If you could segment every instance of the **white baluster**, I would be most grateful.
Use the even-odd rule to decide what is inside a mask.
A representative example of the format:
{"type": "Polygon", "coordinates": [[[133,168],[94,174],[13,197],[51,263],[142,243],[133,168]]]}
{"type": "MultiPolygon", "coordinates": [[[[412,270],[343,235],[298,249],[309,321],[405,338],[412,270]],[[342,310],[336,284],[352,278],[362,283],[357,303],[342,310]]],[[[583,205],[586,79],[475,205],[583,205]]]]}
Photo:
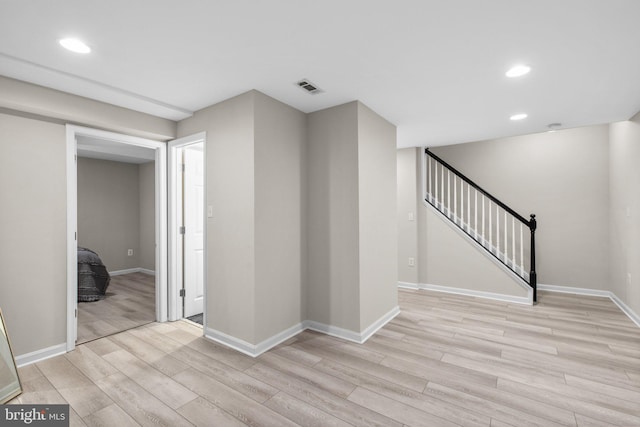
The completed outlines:
{"type": "Polygon", "coordinates": [[[521,270],[520,274],[524,279],[524,252],[523,247],[524,249],[523,230],[523,225],[524,224],[520,223],[520,264],[521,270]]]}
{"type": "Polygon", "coordinates": [[[504,247],[503,251],[504,255],[504,259],[505,263],[507,263],[508,249],[508,230],[507,213],[505,209],[504,214],[504,229],[505,227],[504,234],[504,247]]]}
{"type": "Polygon", "coordinates": [[[516,261],[515,242],[515,217],[512,216],[512,262],[512,266],[516,267],[515,266],[516,261]]]}
{"type": "Polygon", "coordinates": [[[453,184],[454,196],[454,210],[453,208],[454,222],[458,223],[457,222],[457,177],[458,176],[454,175],[454,181],[453,179],[454,186],[453,184]]]}
{"type": "Polygon", "coordinates": [[[471,222],[470,209],[471,203],[470,204],[471,197],[470,199],[471,191],[471,187],[468,183],[467,188],[467,229],[470,234],[471,230],[471,222]]]}
{"type": "Polygon", "coordinates": [[[474,228],[475,238],[477,241],[478,235],[478,214],[477,210],[478,206],[478,191],[474,189],[475,190],[474,215],[474,228]]]}
{"type": "Polygon", "coordinates": [[[438,197],[437,199],[438,181],[437,171],[438,167],[438,163],[434,160],[434,169],[433,173],[434,179],[434,185],[433,194],[434,198],[433,200],[436,207],[437,207],[437,203],[438,197]]]}
{"type": "Polygon", "coordinates": [[[440,196],[441,204],[441,212],[444,212],[444,167],[445,166],[441,165],[441,176],[440,174],[441,188],[440,196]]]}
{"type": "Polygon", "coordinates": [[[481,214],[482,222],[482,243],[484,247],[486,241],[485,234],[485,200],[486,198],[483,193],[482,196],[482,216],[481,214]]]}
{"type": "Polygon", "coordinates": [[[492,203],[490,199],[489,201],[489,249],[492,253],[493,250],[492,245],[492,228],[493,230],[492,223],[492,203]]]}
{"type": "Polygon", "coordinates": [[[496,211],[496,220],[497,224],[496,225],[496,244],[497,242],[496,254],[499,259],[500,249],[500,224],[499,222],[500,218],[499,211],[499,207],[497,204],[496,211]]]}
{"type": "Polygon", "coordinates": [[[464,211],[465,213],[464,206],[464,181],[461,180],[461,190],[460,188],[461,196],[461,201],[460,205],[461,211],[461,225],[463,228],[464,230],[464,222],[465,224],[464,217],[464,211]]]}
{"type": "Polygon", "coordinates": [[[451,184],[450,175],[450,171],[448,168],[447,173],[447,214],[450,219],[451,216],[451,184]]]}

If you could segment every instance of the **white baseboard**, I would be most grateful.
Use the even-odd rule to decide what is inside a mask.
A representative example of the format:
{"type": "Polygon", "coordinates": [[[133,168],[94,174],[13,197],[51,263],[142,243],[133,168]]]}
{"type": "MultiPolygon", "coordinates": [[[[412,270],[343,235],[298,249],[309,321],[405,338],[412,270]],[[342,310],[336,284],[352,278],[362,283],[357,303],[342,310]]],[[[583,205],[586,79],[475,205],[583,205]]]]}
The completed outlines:
{"type": "Polygon", "coordinates": [[[22,367],[28,365],[48,359],[66,353],[67,349],[66,343],[62,343],[50,347],[34,351],[26,354],[20,355],[15,357],[17,367],[22,367]]]}
{"type": "Polygon", "coordinates": [[[361,344],[367,341],[372,335],[400,313],[400,308],[396,306],[361,332],[357,332],[350,330],[310,320],[303,322],[307,329],[322,333],[349,341],[361,344]]]}
{"type": "Polygon", "coordinates": [[[399,281],[398,283],[398,287],[401,288],[407,289],[416,290],[420,289],[419,284],[415,283],[407,282],[403,282],[399,281]]]}
{"type": "Polygon", "coordinates": [[[640,326],[640,317],[618,297],[611,291],[610,299],[629,317],[639,328],[640,326]]]}
{"type": "Polygon", "coordinates": [[[571,294],[591,296],[606,297],[610,297],[611,292],[602,290],[597,290],[585,288],[580,288],[574,287],[553,285],[543,284],[538,284],[537,289],[540,291],[544,291],[564,293],[571,294]]]}
{"type": "Polygon", "coordinates": [[[208,327],[205,328],[205,337],[247,355],[252,357],[256,357],[301,332],[306,329],[303,322],[293,326],[257,344],[252,344],[248,342],[224,333],[208,327]]]}
{"type": "Polygon", "coordinates": [[[596,290],[585,288],[578,288],[566,286],[562,286],[543,284],[538,284],[538,290],[571,294],[602,297],[610,298],[620,309],[623,313],[629,317],[636,325],[640,327],[640,317],[614,293],[610,291],[600,290],[596,290]]]}
{"type": "Polygon", "coordinates": [[[400,309],[398,305],[391,310],[387,313],[374,322],[368,327],[360,333],[361,338],[360,343],[364,343],[365,342],[380,329],[383,327],[395,317],[400,314],[400,309]]]}
{"type": "Polygon", "coordinates": [[[460,288],[445,286],[419,283],[419,284],[403,282],[398,282],[398,288],[415,289],[420,289],[462,295],[483,298],[505,302],[532,305],[533,303],[533,294],[531,289],[528,289],[528,295],[525,297],[521,297],[503,294],[472,290],[460,288]]]}
{"type": "Polygon", "coordinates": [[[143,273],[151,275],[155,275],[155,271],[138,267],[134,268],[132,268],[120,270],[111,271],[109,272],[110,276],[115,276],[128,274],[135,273],[143,273]]]}
{"type": "Polygon", "coordinates": [[[362,332],[357,332],[313,321],[306,320],[283,331],[255,345],[211,328],[205,327],[205,337],[249,356],[256,357],[303,331],[308,329],[357,343],[362,344],[376,332],[401,312],[397,305],[390,311],[374,322],[362,332]]]}

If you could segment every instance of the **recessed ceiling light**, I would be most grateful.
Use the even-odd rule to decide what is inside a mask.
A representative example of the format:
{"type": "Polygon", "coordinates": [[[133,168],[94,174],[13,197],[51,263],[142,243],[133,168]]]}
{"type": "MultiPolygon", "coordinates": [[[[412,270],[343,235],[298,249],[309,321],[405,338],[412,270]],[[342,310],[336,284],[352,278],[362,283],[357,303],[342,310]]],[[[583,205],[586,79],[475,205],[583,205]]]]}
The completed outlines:
{"type": "Polygon", "coordinates": [[[527,118],[528,115],[525,113],[517,113],[519,114],[515,114],[510,117],[510,120],[515,121],[522,120],[526,118],[527,118]]]}
{"type": "Polygon", "coordinates": [[[60,45],[69,50],[73,52],[85,54],[91,52],[91,48],[81,41],[77,39],[73,38],[66,38],[59,41],[60,45]]]}
{"type": "Polygon", "coordinates": [[[509,69],[506,73],[506,76],[512,78],[519,77],[527,74],[531,71],[531,67],[522,64],[518,64],[509,69]]]}

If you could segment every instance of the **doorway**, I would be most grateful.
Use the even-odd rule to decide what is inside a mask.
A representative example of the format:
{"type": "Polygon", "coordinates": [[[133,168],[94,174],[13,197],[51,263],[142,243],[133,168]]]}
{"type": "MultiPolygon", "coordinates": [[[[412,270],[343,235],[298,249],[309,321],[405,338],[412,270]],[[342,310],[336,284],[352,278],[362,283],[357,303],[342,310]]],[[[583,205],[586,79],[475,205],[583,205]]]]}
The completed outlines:
{"type": "MultiPolygon", "coordinates": [[[[85,157],[92,157],[95,164],[83,165],[84,173],[97,172],[100,160],[114,163],[100,166],[109,169],[127,168],[125,164],[116,165],[120,159],[141,157],[148,162],[156,162],[146,167],[143,175],[153,182],[149,191],[155,192],[155,198],[150,202],[149,213],[154,219],[154,225],[151,230],[146,230],[145,238],[140,240],[150,241],[145,246],[148,262],[154,264],[155,276],[148,274],[151,268],[143,268],[138,264],[136,268],[116,267],[111,279],[113,283],[112,291],[118,288],[132,290],[139,285],[138,296],[144,299],[139,302],[151,306],[150,320],[166,321],[168,308],[167,293],[167,271],[166,258],[167,250],[166,143],[99,130],[77,126],[67,125],[67,351],[74,350],[78,336],[78,244],[83,241],[79,239],[78,208],[78,154],[85,157]],[[144,298],[145,290],[149,290],[144,298]]],[[[143,251],[131,244],[127,244],[123,254],[121,249],[113,254],[104,248],[104,256],[109,256],[113,264],[129,262],[143,251]]],[[[138,320],[122,318],[112,324],[130,324],[138,320]]],[[[99,312],[103,312],[109,305],[103,303],[100,307],[93,307],[99,312]]],[[[92,242],[107,240],[112,237],[108,232],[103,237],[92,242]]],[[[109,335],[105,323],[96,323],[106,328],[105,335],[109,335]]],[[[111,234],[116,234],[120,231],[112,227],[111,234]]],[[[98,196],[93,202],[104,203],[98,196]]],[[[107,229],[110,225],[101,225],[107,229]]],[[[96,313],[87,312],[89,316],[96,313]]],[[[88,178],[84,174],[82,179],[88,178]]]]}
{"type": "Polygon", "coordinates": [[[169,282],[170,302],[169,320],[187,319],[201,325],[205,324],[206,301],[205,292],[206,271],[205,267],[206,251],[205,238],[206,234],[205,181],[205,133],[201,133],[169,142],[169,222],[169,256],[171,273],[169,282]]]}

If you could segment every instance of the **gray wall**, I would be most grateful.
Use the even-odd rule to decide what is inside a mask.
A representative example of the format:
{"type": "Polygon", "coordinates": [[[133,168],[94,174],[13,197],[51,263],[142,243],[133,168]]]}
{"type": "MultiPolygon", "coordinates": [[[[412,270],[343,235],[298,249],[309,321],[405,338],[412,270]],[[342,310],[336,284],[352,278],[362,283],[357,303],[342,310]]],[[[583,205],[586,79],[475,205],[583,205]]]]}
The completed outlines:
{"type": "Polygon", "coordinates": [[[305,134],[306,118],[305,114],[259,92],[254,92],[255,112],[254,128],[255,132],[254,160],[255,172],[255,242],[256,342],[260,342],[305,320],[305,306],[303,290],[306,286],[306,240],[304,235],[306,210],[305,165],[306,143],[305,134]]]}
{"type": "Polygon", "coordinates": [[[305,288],[306,242],[303,229],[305,212],[305,114],[256,91],[251,91],[196,113],[194,117],[180,122],[178,128],[179,136],[185,136],[203,131],[207,131],[207,205],[213,206],[214,216],[208,220],[207,299],[207,327],[254,344],[258,343],[301,322],[305,315],[304,292],[305,288]]]}
{"type": "Polygon", "coordinates": [[[11,79],[0,76],[0,108],[9,109],[0,114],[0,144],[3,154],[0,158],[0,196],[4,202],[0,216],[0,304],[5,315],[16,356],[66,343],[66,139],[64,121],[159,139],[169,139],[175,136],[175,122],[11,79]]]}
{"type": "Polygon", "coordinates": [[[138,164],[83,158],[78,158],[78,244],[93,250],[98,253],[110,272],[139,267],[155,271],[155,163],[138,164]],[[128,256],[126,249],[134,249],[134,256],[128,256]]]}
{"type": "Polygon", "coordinates": [[[149,270],[155,271],[155,246],[156,248],[155,235],[155,161],[138,165],[139,187],[139,201],[140,205],[139,212],[139,222],[140,226],[139,233],[139,267],[149,270]]]}
{"type": "Polygon", "coordinates": [[[531,135],[434,148],[434,152],[484,188],[526,217],[531,213],[536,213],[538,221],[538,230],[536,234],[538,283],[597,289],[607,289],[609,276],[609,142],[609,125],[600,125],[531,135]]]}
{"type": "Polygon", "coordinates": [[[78,199],[78,245],[92,250],[99,254],[108,271],[115,271],[139,267],[140,237],[140,205],[138,165],[134,164],[85,158],[79,158],[77,163],[78,179],[77,183],[78,199]],[[127,256],[127,249],[134,249],[134,256],[127,256]]]}
{"type": "Polygon", "coordinates": [[[358,216],[358,148],[357,101],[312,113],[307,118],[308,158],[308,219],[309,223],[308,238],[308,266],[307,313],[310,320],[354,331],[360,331],[359,300],[359,289],[358,216]]]}
{"type": "Polygon", "coordinates": [[[614,123],[610,125],[609,177],[610,191],[609,207],[610,211],[610,276],[611,290],[639,315],[640,313],[640,134],[640,113],[629,121],[614,123]]]}
{"type": "Polygon", "coordinates": [[[174,139],[176,132],[176,123],[173,121],[86,98],[1,76],[0,77],[0,108],[5,108],[19,112],[40,116],[43,120],[56,122],[60,124],[68,123],[79,124],[156,140],[165,140],[174,139]]]}
{"type": "Polygon", "coordinates": [[[178,123],[178,137],[206,131],[206,204],[213,207],[213,218],[207,218],[207,302],[207,326],[216,330],[251,343],[255,343],[255,268],[254,121],[254,92],[249,92],[196,112],[193,117],[178,123]]]}
{"type": "Polygon", "coordinates": [[[308,258],[307,314],[310,320],[354,331],[361,332],[397,305],[397,233],[396,210],[396,128],[359,102],[353,102],[312,113],[307,118],[308,160],[308,258]]]}
{"type": "Polygon", "coordinates": [[[358,192],[359,232],[360,324],[361,332],[398,305],[398,294],[397,289],[398,273],[397,256],[398,252],[397,203],[396,127],[358,101],[358,192]]]}
{"type": "Polygon", "coordinates": [[[429,284],[518,297],[527,297],[527,291],[506,273],[488,256],[464,238],[442,218],[426,205],[422,199],[422,176],[421,167],[423,150],[419,148],[405,148],[397,151],[398,177],[398,211],[397,215],[398,233],[398,245],[399,281],[411,284],[429,284]],[[415,267],[409,267],[408,261],[409,256],[415,258],[415,267]],[[414,221],[409,220],[409,212],[414,212],[414,221]]]}
{"type": "Polygon", "coordinates": [[[0,212],[0,307],[3,311],[15,356],[66,342],[66,193],[65,130],[64,126],[4,114],[0,114],[0,148],[3,154],[0,158],[0,198],[3,204],[0,212]]]}
{"type": "Polygon", "coordinates": [[[398,281],[413,284],[420,283],[418,276],[418,220],[419,184],[420,171],[419,158],[419,149],[415,148],[397,150],[397,212],[398,234],[398,281]],[[409,258],[414,258],[415,266],[409,266],[409,258]],[[413,221],[409,218],[413,214],[413,221]]]}

